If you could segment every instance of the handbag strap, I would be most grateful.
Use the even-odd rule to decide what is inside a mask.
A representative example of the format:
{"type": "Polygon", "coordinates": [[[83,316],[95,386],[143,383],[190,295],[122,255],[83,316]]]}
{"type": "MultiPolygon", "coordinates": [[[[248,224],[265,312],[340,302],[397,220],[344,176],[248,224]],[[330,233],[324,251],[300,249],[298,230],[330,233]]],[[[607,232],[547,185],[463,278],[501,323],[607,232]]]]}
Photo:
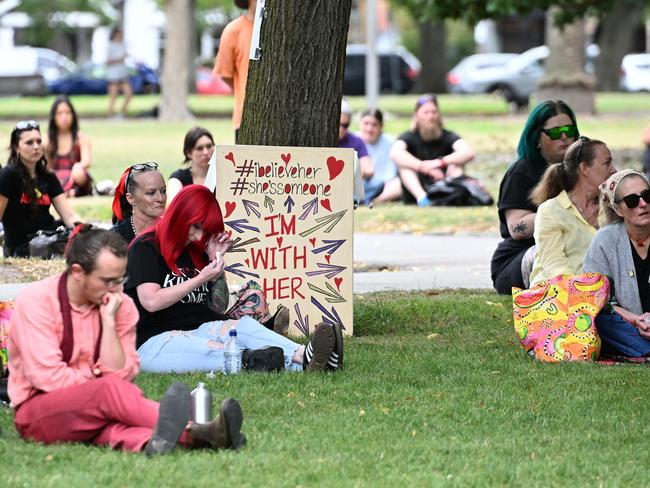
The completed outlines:
{"type": "MultiPolygon", "coordinates": [[[[71,308],[67,291],[67,282],[68,272],[63,272],[58,283],[58,296],[63,322],[63,335],[61,343],[62,358],[65,363],[69,365],[72,355],[74,343],[71,308]]],[[[95,347],[93,358],[94,362],[98,361],[103,328],[100,320],[100,329],[95,347]]]]}

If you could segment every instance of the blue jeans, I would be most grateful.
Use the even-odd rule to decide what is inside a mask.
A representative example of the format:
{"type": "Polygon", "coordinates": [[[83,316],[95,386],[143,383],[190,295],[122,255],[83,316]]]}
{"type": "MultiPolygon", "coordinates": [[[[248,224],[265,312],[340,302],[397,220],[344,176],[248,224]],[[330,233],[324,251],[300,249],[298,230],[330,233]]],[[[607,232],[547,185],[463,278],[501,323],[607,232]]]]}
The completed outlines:
{"type": "MultiPolygon", "coordinates": [[[[159,334],[148,339],[137,351],[141,362],[141,371],[146,372],[164,373],[171,372],[181,373],[192,372],[224,371],[223,343],[228,339],[228,329],[224,335],[220,334],[224,321],[214,321],[202,324],[199,328],[189,331],[170,331],[159,334]]],[[[254,350],[269,346],[276,346],[283,349],[285,360],[285,370],[302,370],[302,365],[292,361],[292,356],[302,346],[268,329],[250,317],[244,317],[232,323],[236,323],[237,337],[240,347],[254,350]]]]}
{"type": "Polygon", "coordinates": [[[650,341],[642,337],[634,326],[617,313],[609,313],[601,312],[596,318],[596,327],[606,350],[630,357],[640,357],[650,355],[650,341]]]}

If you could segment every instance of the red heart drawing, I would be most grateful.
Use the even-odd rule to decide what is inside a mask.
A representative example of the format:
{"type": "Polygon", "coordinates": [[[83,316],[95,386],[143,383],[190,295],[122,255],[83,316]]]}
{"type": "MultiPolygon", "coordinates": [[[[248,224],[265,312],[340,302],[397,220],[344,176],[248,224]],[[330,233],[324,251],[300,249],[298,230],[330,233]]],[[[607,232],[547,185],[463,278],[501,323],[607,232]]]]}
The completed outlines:
{"type": "Polygon", "coordinates": [[[338,290],[340,291],[340,286],[343,280],[343,278],[339,277],[335,278],[334,280],[338,290]]]}
{"type": "Polygon", "coordinates": [[[235,165],[235,161],[234,156],[232,152],[229,152],[225,157],[225,159],[230,160],[232,163],[234,167],[235,165]]]}
{"type": "Polygon", "coordinates": [[[278,246],[278,248],[280,248],[282,244],[283,238],[284,237],[277,237],[276,239],[278,246]]]}
{"type": "Polygon", "coordinates": [[[265,172],[265,171],[264,167],[260,166],[258,170],[258,175],[259,177],[263,177],[265,172]]]}
{"type": "Polygon", "coordinates": [[[309,240],[313,248],[314,246],[315,248],[316,239],[317,238],[310,238],[309,240]]]}
{"type": "Polygon", "coordinates": [[[321,205],[326,209],[331,212],[332,211],[331,208],[329,199],[322,199],[321,201],[321,205]]]}
{"type": "Polygon", "coordinates": [[[250,267],[249,259],[247,258],[243,261],[245,261],[247,267],[250,267]]]}
{"type": "Polygon", "coordinates": [[[281,176],[283,174],[284,170],[284,168],[280,166],[278,168],[278,175],[281,176]]]}
{"type": "Polygon", "coordinates": [[[309,189],[309,185],[308,183],[304,183],[303,186],[303,193],[307,193],[309,189]]]}
{"type": "Polygon", "coordinates": [[[329,264],[330,262],[331,255],[330,254],[326,254],[325,257],[326,260],[329,264]]]}
{"type": "Polygon", "coordinates": [[[269,185],[269,184],[270,183],[267,182],[263,183],[263,191],[266,191],[268,189],[269,185]]]}
{"type": "Polygon", "coordinates": [[[285,164],[286,165],[288,164],[291,158],[291,154],[289,153],[285,154],[281,154],[281,157],[285,164]]]}
{"type": "Polygon", "coordinates": [[[223,218],[228,218],[236,208],[236,202],[225,201],[225,208],[226,212],[223,218]]]}
{"type": "Polygon", "coordinates": [[[312,171],[312,168],[310,167],[308,167],[306,171],[306,176],[310,176],[312,171]]]}
{"type": "Polygon", "coordinates": [[[330,181],[336,177],[342,172],[344,165],[344,160],[337,160],[334,156],[330,156],[327,160],[327,165],[329,172],[329,177],[330,181]]]}

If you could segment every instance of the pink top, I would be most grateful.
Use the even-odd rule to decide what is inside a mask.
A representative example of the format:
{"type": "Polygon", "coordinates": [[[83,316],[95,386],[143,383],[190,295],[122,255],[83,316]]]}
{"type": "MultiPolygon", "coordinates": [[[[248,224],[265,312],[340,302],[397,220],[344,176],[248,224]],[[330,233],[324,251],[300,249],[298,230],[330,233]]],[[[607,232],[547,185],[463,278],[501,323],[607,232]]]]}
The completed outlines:
{"type": "Polygon", "coordinates": [[[103,375],[112,375],[128,380],[134,378],[139,369],[139,359],[135,348],[136,326],[138,319],[138,312],[131,298],[121,293],[122,302],[116,317],[116,330],[125,354],[125,366],[117,371],[102,365],[101,357],[93,364],[93,355],[100,328],[99,308],[95,306],[81,311],[71,304],[74,344],[69,366],[62,359],[61,343],[63,336],[63,322],[57,294],[59,274],[29,285],[18,295],[9,325],[8,351],[10,376],[8,389],[12,408],[17,407],[40,391],[47,392],[83,383],[103,375]]]}

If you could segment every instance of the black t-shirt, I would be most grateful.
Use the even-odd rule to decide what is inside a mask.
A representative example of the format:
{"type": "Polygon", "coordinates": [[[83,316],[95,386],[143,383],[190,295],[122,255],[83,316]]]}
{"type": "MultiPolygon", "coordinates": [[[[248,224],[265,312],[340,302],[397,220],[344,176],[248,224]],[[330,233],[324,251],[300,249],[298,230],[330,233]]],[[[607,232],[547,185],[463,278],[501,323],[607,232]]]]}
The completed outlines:
{"type": "Polygon", "coordinates": [[[650,252],[646,258],[647,259],[642,259],[638,254],[631,240],[630,243],[637,280],[639,295],[643,312],[650,312],[650,285],[649,281],[650,277],[650,252]]]}
{"type": "Polygon", "coordinates": [[[139,347],[151,337],[169,330],[194,330],[206,321],[225,319],[225,317],[209,309],[207,305],[210,295],[212,283],[207,283],[202,285],[171,306],[156,312],[149,312],[142,307],[137,295],[136,287],[143,283],[155,283],[165,288],[177,285],[197,275],[199,271],[192,262],[188,253],[184,252],[177,261],[180,274],[176,274],[169,269],[158,249],[157,245],[150,235],[146,235],[135,240],[129,250],[127,274],[129,278],[125,286],[125,292],[132,297],[138,309],[140,317],[137,327],[137,347],[139,347]]]}
{"type": "Polygon", "coordinates": [[[509,167],[501,181],[497,205],[500,224],[500,234],[504,239],[498,246],[492,259],[492,265],[493,277],[516,255],[535,244],[534,239],[515,240],[511,238],[506,222],[505,211],[509,209],[519,209],[537,212],[537,207],[529,199],[530,193],[540,180],[547,168],[547,164],[536,164],[529,162],[526,158],[521,158],[509,167]]]}
{"type": "Polygon", "coordinates": [[[130,218],[125,218],[122,220],[117,222],[111,229],[113,231],[117,233],[123,237],[128,244],[135,238],[135,234],[132,227],[130,218]]]}
{"type": "MultiPolygon", "coordinates": [[[[398,139],[405,142],[409,153],[421,160],[430,160],[440,158],[453,152],[453,145],[460,137],[456,133],[443,129],[441,136],[437,139],[430,141],[423,140],[417,131],[407,131],[400,135],[398,139]]],[[[418,173],[418,177],[424,189],[435,182],[430,176],[418,173]]],[[[406,203],[414,203],[416,199],[403,187],[403,198],[406,203]]]]}
{"type": "Polygon", "coordinates": [[[190,168],[182,168],[184,169],[179,169],[175,171],[170,175],[170,179],[174,178],[178,179],[182,183],[183,187],[187,186],[193,183],[193,181],[190,168]]]}
{"type": "Polygon", "coordinates": [[[32,198],[24,193],[24,186],[21,180],[20,170],[14,166],[8,166],[0,170],[0,194],[9,200],[2,219],[5,235],[5,246],[11,249],[19,247],[28,243],[30,235],[39,230],[50,229],[55,226],[55,220],[49,211],[53,199],[64,192],[55,174],[48,171],[42,174],[37,172],[35,184],[38,207],[33,211],[30,205],[32,198]]]}

